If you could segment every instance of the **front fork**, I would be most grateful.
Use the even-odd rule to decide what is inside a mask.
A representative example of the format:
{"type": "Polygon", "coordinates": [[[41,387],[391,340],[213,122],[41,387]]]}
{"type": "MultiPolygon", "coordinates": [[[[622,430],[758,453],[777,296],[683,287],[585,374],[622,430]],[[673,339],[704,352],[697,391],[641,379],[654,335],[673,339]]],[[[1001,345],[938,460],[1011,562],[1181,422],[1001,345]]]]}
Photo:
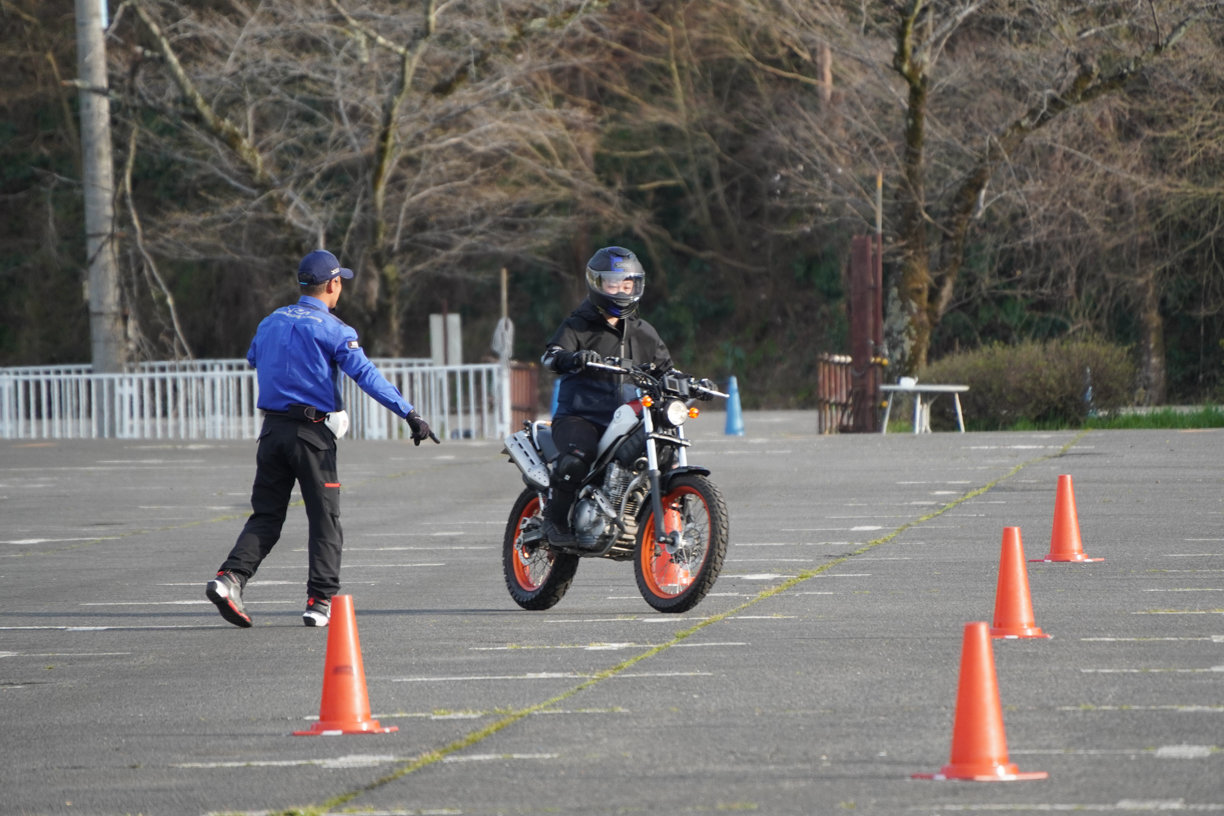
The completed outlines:
{"type": "MultiPolygon", "coordinates": [[[[663,546],[668,554],[674,554],[679,547],[681,531],[677,530],[669,533],[665,529],[665,518],[662,503],[661,474],[659,466],[651,412],[647,410],[642,413],[646,440],[646,453],[652,505],[655,520],[654,529],[656,542],[663,546]]],[[[677,467],[687,467],[687,450],[685,444],[677,445],[677,467]]],[[[684,437],[683,426],[676,429],[679,438],[683,443],[684,437]]]]}

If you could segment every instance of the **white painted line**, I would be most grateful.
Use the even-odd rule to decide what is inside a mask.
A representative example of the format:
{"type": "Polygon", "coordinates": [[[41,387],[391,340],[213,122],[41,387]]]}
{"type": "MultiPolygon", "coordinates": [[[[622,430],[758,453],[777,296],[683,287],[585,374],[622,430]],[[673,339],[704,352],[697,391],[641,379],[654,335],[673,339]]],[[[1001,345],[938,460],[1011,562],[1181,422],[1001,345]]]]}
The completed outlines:
{"type": "MultiPolygon", "coordinates": [[[[539,680],[553,680],[557,679],[574,680],[586,680],[596,675],[588,673],[562,672],[544,672],[542,673],[529,673],[521,675],[481,675],[390,678],[391,682],[427,683],[440,682],[465,682],[539,680]]],[[[714,676],[712,672],[645,672],[641,673],[621,674],[610,675],[607,679],[628,678],[660,678],[714,676]]]]}
{"type": "Polygon", "coordinates": [[[30,545],[46,543],[62,543],[84,541],[118,540],[118,536],[93,536],[89,537],[57,538],[37,538],[0,541],[0,544],[23,545],[30,545]]]}
{"type": "MultiPolygon", "coordinates": [[[[496,525],[499,527],[507,523],[503,520],[495,521],[482,521],[479,519],[468,519],[464,520],[436,521],[415,521],[411,523],[423,527],[436,527],[444,525],[451,527],[455,525],[462,526],[468,524],[496,525]]],[[[390,533],[385,534],[390,536],[390,533]]]]}
{"type": "Polygon", "coordinates": [[[71,653],[56,653],[58,652],[44,653],[6,652],[0,652],[0,658],[15,657],[31,657],[35,658],[58,657],[99,657],[128,656],[134,654],[130,652],[103,652],[95,653],[91,652],[71,653]]]}
{"type": "Polygon", "coordinates": [[[1172,610],[1154,609],[1134,612],[1130,614],[1145,615],[1195,615],[1218,614],[1224,614],[1224,609],[1200,610],[1172,610]]]}
{"type": "Polygon", "coordinates": [[[980,803],[950,804],[944,803],[911,807],[910,811],[953,812],[1114,812],[1120,811],[1137,812],[1161,812],[1172,811],[1217,812],[1224,811],[1224,804],[1187,804],[1182,800],[1157,800],[1151,801],[1129,800],[1121,800],[1114,804],[1072,803],[1063,804],[1053,803],[980,803]]]}
{"type": "Polygon", "coordinates": [[[368,768],[406,760],[392,755],[349,755],[332,758],[291,760],[251,760],[212,762],[184,763],[174,764],[170,767],[185,769],[215,769],[273,767],[315,766],[330,770],[338,770],[358,768],[368,768]]]}
{"type": "Polygon", "coordinates": [[[967,446],[967,450],[1041,450],[1058,448],[1054,445],[1025,445],[1015,444],[1013,445],[975,445],[967,446]]]}
{"type": "Polygon", "coordinates": [[[1158,758],[1190,759],[1205,758],[1210,756],[1218,749],[1213,746],[1187,745],[1174,745],[1157,748],[1155,753],[1158,758]]]}
{"type": "Polygon", "coordinates": [[[545,760],[556,759],[561,755],[552,753],[531,754],[512,753],[508,754],[481,754],[450,756],[445,757],[441,762],[446,763],[515,760],[545,760]]]}
{"type": "Polygon", "coordinates": [[[529,673],[521,675],[478,675],[456,676],[430,676],[420,677],[390,678],[392,682],[406,682],[419,683],[442,682],[495,681],[524,680],[586,679],[592,676],[591,674],[582,674],[571,672],[542,672],[540,673],[529,673]]]}
{"type": "Polygon", "coordinates": [[[1056,709],[1062,711],[1088,713],[1100,711],[1118,712],[1141,711],[1167,711],[1179,713],[1219,713],[1224,714],[1224,705],[1209,705],[1190,704],[1186,705],[1153,705],[1149,706],[1137,705],[1114,706],[1100,705],[1092,705],[1087,707],[1077,706],[1063,706],[1056,709]]]}
{"type": "MultiPolygon", "coordinates": [[[[653,649],[663,644],[634,642],[610,642],[610,643],[539,645],[525,646],[521,645],[469,647],[470,651],[492,652],[503,651],[560,650],[609,651],[632,649],[653,649]]],[[[738,641],[727,641],[723,642],[713,642],[695,643],[683,642],[674,644],[674,648],[700,648],[733,646],[740,647],[750,645],[746,642],[738,641]]]]}
{"type": "MultiPolygon", "coordinates": [[[[404,568],[427,567],[439,567],[446,566],[445,562],[411,564],[407,563],[399,564],[351,564],[345,561],[344,566],[346,570],[352,567],[400,567],[404,568]]],[[[265,564],[260,567],[261,570],[283,570],[290,569],[298,571],[302,569],[301,565],[271,565],[265,564]]],[[[297,551],[304,552],[304,549],[297,551]]]]}
{"type": "Polygon", "coordinates": [[[345,570],[356,568],[424,568],[443,567],[448,565],[444,562],[400,563],[388,563],[384,564],[372,563],[351,563],[345,560],[344,565],[345,570]]]}
{"type": "Polygon", "coordinates": [[[1219,592],[1224,591],[1224,588],[1148,588],[1141,591],[1148,592],[1219,592]]]}
{"type": "MultiPolygon", "coordinates": [[[[304,583],[300,581],[274,580],[267,580],[260,578],[249,580],[245,588],[249,591],[252,587],[261,588],[272,586],[300,586],[304,583]]],[[[167,582],[154,584],[155,586],[170,587],[194,587],[201,586],[207,582],[199,581],[191,582],[167,582]]]]}
{"type": "Polygon", "coordinates": [[[597,651],[627,649],[645,649],[654,648],[659,644],[629,642],[621,643],[596,643],[584,645],[576,644],[540,645],[524,646],[520,645],[485,647],[469,647],[469,651],[509,651],[532,650],[564,650],[575,649],[597,651]]]}
{"type": "Polygon", "coordinates": [[[775,558],[726,558],[727,563],[780,563],[813,563],[811,558],[775,558]]]}
{"type": "MultiPolygon", "coordinates": [[[[212,606],[211,602],[206,599],[198,600],[181,600],[140,602],[136,601],[94,602],[81,602],[79,606],[92,607],[148,606],[179,606],[186,605],[191,606],[195,605],[212,606]]],[[[289,601],[258,601],[245,600],[245,605],[284,605],[290,603],[289,601]]]]}
{"type": "MultiPolygon", "coordinates": [[[[649,616],[619,616],[603,618],[568,619],[550,619],[543,622],[547,624],[606,624],[610,623],[619,625],[629,623],[652,624],[672,624],[683,623],[685,619],[677,620],[675,616],[665,615],[653,615],[649,616]]],[[[631,596],[636,599],[640,599],[640,596],[631,596]]]]}
{"type": "Polygon", "coordinates": [[[387,552],[410,551],[449,551],[472,550],[487,551],[500,550],[500,545],[478,545],[398,546],[372,547],[353,547],[345,545],[345,552],[387,552]]]}
{"type": "Polygon", "coordinates": [[[1215,635],[1211,636],[1190,636],[1168,637],[1081,637],[1080,641],[1097,642],[1137,642],[1160,641],[1207,641],[1219,643],[1224,641],[1224,635],[1215,635]]]}
{"type": "Polygon", "coordinates": [[[1169,673],[1209,673],[1224,672],[1224,666],[1215,666],[1208,668],[1139,668],[1117,669],[1080,669],[1081,673],[1122,674],[1146,674],[1169,673]]]}
{"type": "Polygon", "coordinates": [[[0,631],[138,631],[172,629],[234,629],[228,624],[177,624],[161,626],[157,625],[141,626],[0,626],[0,631]]]}

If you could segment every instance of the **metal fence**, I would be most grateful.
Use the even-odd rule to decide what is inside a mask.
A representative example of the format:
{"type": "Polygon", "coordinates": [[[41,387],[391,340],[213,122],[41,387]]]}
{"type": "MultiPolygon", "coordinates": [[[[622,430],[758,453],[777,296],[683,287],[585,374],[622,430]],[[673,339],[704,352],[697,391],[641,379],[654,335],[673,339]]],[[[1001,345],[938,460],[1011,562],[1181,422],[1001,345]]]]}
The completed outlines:
{"type": "MultiPolygon", "coordinates": [[[[254,370],[243,359],[144,363],[127,373],[95,374],[86,366],[27,367],[0,369],[0,439],[80,438],[203,439],[241,439],[257,437],[261,421],[257,407],[258,386],[254,370]]],[[[435,366],[427,359],[374,359],[380,370],[426,418],[439,436],[454,439],[500,439],[507,434],[511,423],[510,370],[499,364],[435,366]]],[[[354,438],[385,439],[405,436],[405,423],[360,390],[351,379],[343,377],[343,396],[351,418],[350,436],[354,438]]]]}

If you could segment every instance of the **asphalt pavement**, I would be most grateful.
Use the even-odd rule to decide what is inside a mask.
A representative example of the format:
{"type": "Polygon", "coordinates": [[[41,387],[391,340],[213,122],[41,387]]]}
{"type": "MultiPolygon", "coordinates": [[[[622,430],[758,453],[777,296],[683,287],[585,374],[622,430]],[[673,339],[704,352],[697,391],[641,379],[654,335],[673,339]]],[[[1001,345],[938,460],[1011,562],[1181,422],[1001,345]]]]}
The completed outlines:
{"type": "Polygon", "coordinates": [[[441,445],[342,441],[343,593],[352,596],[371,714],[395,733],[303,737],[320,712],[328,632],[301,625],[306,563],[304,512],[292,506],[284,537],[245,592],[252,629],[228,626],[204,597],[204,587],[240,531],[254,469],[254,443],[159,440],[0,441],[0,814],[360,813],[365,814],[789,814],[1116,813],[1224,811],[1224,430],[819,435],[811,412],[744,412],[744,436],[726,436],[721,412],[694,421],[691,460],[710,468],[731,512],[731,543],[723,573],[707,599],[686,615],[657,614],[638,596],[631,563],[583,560],[567,597],[548,612],[521,611],[504,589],[501,534],[521,482],[496,442],[448,440],[441,445]],[[1021,772],[1047,772],[1045,780],[984,782],[915,780],[950,763],[965,624],[993,620],[1005,527],[1019,527],[1029,560],[1049,553],[1059,475],[1071,475],[1084,555],[1103,561],[1025,564],[1035,622],[1051,638],[991,640],[996,692],[1006,734],[970,734],[998,746],[1021,772]]]}

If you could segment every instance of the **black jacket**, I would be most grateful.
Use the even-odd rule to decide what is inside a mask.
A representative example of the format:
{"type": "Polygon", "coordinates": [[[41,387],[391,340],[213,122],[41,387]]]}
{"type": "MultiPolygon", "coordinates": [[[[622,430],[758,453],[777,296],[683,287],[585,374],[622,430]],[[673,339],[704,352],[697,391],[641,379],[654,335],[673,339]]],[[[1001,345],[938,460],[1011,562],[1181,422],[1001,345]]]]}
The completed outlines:
{"type": "Polygon", "coordinates": [[[603,357],[616,357],[641,365],[653,363],[659,369],[666,370],[673,367],[669,351],[653,326],[635,315],[621,320],[614,328],[590,301],[586,300],[565,320],[549,340],[541,363],[561,375],[555,417],[571,415],[583,417],[605,428],[610,421],[612,414],[625,400],[622,396],[622,376],[592,369],[575,372],[558,372],[558,364],[566,355],[558,356],[557,351],[594,350],[603,357]]]}

